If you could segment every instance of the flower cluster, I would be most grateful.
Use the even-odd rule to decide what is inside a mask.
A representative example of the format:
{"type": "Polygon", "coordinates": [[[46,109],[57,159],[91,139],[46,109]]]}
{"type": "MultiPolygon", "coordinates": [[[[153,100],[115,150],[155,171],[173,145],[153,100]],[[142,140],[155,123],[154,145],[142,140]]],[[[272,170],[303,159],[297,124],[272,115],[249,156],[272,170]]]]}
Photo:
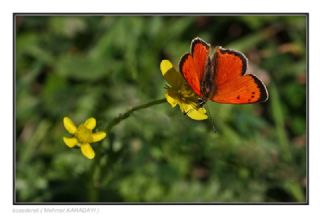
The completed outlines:
{"type": "MultiPolygon", "coordinates": [[[[163,60],[160,64],[160,69],[164,78],[167,82],[165,97],[168,103],[173,107],[179,106],[181,111],[189,117],[194,120],[203,120],[208,118],[206,111],[203,107],[199,107],[197,103],[198,97],[192,90],[188,85],[181,75],[173,66],[171,62],[167,60],[163,60]]],[[[96,126],[96,119],[91,117],[77,127],[72,120],[68,117],[64,117],[63,122],[65,128],[73,137],[63,137],[63,141],[69,148],[80,147],[82,153],[86,158],[91,159],[95,158],[95,153],[91,145],[91,143],[99,142],[105,138],[107,134],[103,131],[97,132],[93,132],[93,130],[96,126]]]]}
{"type": "Polygon", "coordinates": [[[180,110],[184,113],[189,117],[194,120],[204,120],[208,118],[206,111],[203,107],[198,107],[197,103],[198,97],[192,90],[188,85],[180,73],[175,69],[170,61],[166,60],[162,60],[160,64],[160,69],[164,78],[168,84],[166,87],[167,90],[165,94],[166,99],[169,104],[173,107],[179,104],[180,110]]]}

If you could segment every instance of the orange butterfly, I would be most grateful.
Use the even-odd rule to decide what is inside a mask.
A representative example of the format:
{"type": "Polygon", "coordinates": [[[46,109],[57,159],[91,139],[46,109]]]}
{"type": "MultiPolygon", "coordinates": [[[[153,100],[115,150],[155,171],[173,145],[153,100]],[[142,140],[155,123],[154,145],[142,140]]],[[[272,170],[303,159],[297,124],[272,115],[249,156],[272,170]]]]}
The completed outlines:
{"type": "Polygon", "coordinates": [[[263,82],[254,75],[250,74],[245,74],[247,69],[248,60],[241,52],[234,50],[221,48],[216,46],[214,55],[210,58],[210,45],[203,40],[197,37],[191,41],[191,52],[184,55],[181,59],[179,65],[180,71],[187,82],[192,89],[199,97],[198,106],[201,107],[209,100],[219,103],[234,104],[246,104],[266,101],[268,98],[268,92],[263,82]]]}

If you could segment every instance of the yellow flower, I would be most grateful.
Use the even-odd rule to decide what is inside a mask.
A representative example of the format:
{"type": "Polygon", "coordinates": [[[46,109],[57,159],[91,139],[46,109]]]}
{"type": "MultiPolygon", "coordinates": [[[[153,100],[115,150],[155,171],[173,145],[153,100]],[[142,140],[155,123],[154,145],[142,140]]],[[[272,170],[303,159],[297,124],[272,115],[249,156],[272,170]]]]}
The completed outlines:
{"type": "Polygon", "coordinates": [[[168,84],[166,87],[167,91],[165,95],[167,102],[173,107],[179,104],[180,110],[184,113],[189,117],[194,120],[203,120],[209,118],[206,114],[206,110],[202,107],[198,107],[197,103],[198,97],[192,90],[188,85],[180,73],[175,69],[170,61],[166,60],[162,60],[160,64],[160,69],[164,78],[168,84]]]}
{"type": "Polygon", "coordinates": [[[69,133],[73,135],[73,137],[63,137],[63,140],[66,145],[71,148],[76,147],[74,146],[79,146],[83,155],[87,158],[89,159],[93,159],[95,157],[95,153],[90,144],[91,143],[97,142],[102,140],[106,137],[106,133],[104,132],[100,132],[92,133],[92,130],[95,128],[96,124],[96,119],[91,117],[78,127],[76,127],[72,120],[68,117],[64,117],[63,122],[65,128],[69,133]]]}

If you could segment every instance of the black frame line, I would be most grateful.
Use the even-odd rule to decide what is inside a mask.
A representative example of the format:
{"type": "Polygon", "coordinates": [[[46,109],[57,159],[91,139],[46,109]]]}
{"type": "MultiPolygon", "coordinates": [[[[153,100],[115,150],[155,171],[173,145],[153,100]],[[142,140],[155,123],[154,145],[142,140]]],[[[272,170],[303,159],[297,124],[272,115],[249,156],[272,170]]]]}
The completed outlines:
{"type": "Polygon", "coordinates": [[[142,13],[127,13],[123,12],[115,13],[88,13],[84,12],[76,13],[62,13],[56,12],[50,13],[14,12],[13,15],[13,191],[13,198],[12,202],[14,206],[21,205],[39,205],[43,206],[48,205],[57,205],[61,206],[70,205],[309,205],[309,183],[310,179],[309,168],[309,149],[310,151],[309,142],[309,12],[283,12],[271,13],[255,12],[231,13],[233,12],[225,13],[196,13],[198,12],[190,13],[154,13],[150,12],[142,13]],[[305,16],[306,18],[306,180],[306,202],[18,202],[16,199],[16,186],[15,182],[16,176],[16,17],[19,16],[305,16]]]}

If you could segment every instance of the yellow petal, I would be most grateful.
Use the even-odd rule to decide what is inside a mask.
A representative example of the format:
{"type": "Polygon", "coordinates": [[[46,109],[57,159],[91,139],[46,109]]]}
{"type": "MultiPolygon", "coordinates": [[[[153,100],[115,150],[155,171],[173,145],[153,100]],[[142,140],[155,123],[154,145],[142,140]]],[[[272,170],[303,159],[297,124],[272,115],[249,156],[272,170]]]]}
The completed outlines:
{"type": "Polygon", "coordinates": [[[93,159],[95,157],[95,153],[90,144],[88,143],[84,143],[86,144],[81,144],[80,149],[81,147],[81,151],[84,156],[89,159],[93,159]]]}
{"type": "Polygon", "coordinates": [[[194,120],[204,120],[208,118],[208,116],[206,114],[206,110],[203,108],[199,108],[197,109],[195,104],[179,103],[181,111],[183,112],[189,117],[194,120]]]}
{"type": "Polygon", "coordinates": [[[97,142],[102,140],[106,137],[106,133],[104,132],[97,132],[92,134],[93,141],[91,142],[97,142]]]}
{"type": "Polygon", "coordinates": [[[180,102],[179,105],[181,111],[187,114],[190,110],[196,109],[196,105],[192,106],[191,104],[187,104],[187,103],[180,102]]]}
{"type": "Polygon", "coordinates": [[[178,104],[177,99],[174,95],[174,93],[168,89],[166,93],[165,92],[165,97],[168,103],[173,107],[174,107],[178,104]]]}
{"type": "Polygon", "coordinates": [[[77,139],[73,137],[74,138],[63,137],[63,140],[66,145],[70,148],[76,147],[75,146],[78,144],[78,140],[77,139]]]}
{"type": "Polygon", "coordinates": [[[172,63],[168,60],[162,60],[160,64],[160,70],[161,70],[163,77],[172,67],[173,69],[173,67],[172,63]]]}
{"type": "Polygon", "coordinates": [[[84,124],[87,129],[93,130],[95,128],[96,124],[96,119],[92,117],[88,119],[87,119],[84,124]]]}
{"type": "Polygon", "coordinates": [[[208,116],[206,114],[206,110],[203,108],[199,108],[201,109],[192,109],[187,112],[187,116],[194,120],[204,120],[208,118],[208,116]]]}
{"type": "Polygon", "coordinates": [[[71,134],[75,134],[77,130],[77,128],[71,119],[67,117],[64,117],[63,121],[65,129],[71,134]]]}
{"type": "Polygon", "coordinates": [[[184,83],[184,79],[178,71],[176,71],[171,62],[167,60],[162,60],[160,64],[160,69],[164,78],[172,88],[176,89],[180,89],[181,87],[184,83]]]}

